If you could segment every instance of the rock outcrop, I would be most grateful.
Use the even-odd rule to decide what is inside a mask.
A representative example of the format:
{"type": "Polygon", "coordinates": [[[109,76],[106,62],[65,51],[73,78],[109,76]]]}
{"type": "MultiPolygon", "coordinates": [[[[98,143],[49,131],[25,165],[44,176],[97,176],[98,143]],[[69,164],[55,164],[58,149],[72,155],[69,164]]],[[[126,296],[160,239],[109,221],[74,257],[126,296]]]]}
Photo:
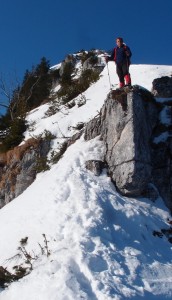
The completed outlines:
{"type": "Polygon", "coordinates": [[[148,99],[142,100],[143,95],[143,91],[136,88],[131,91],[124,91],[119,93],[114,91],[110,98],[106,101],[102,111],[103,118],[101,135],[106,144],[107,149],[105,158],[108,165],[109,171],[113,180],[122,194],[129,195],[140,195],[146,188],[151,179],[152,166],[151,165],[151,160],[150,141],[152,132],[157,120],[157,110],[154,102],[149,95],[148,99]]]}
{"type": "MultiPolygon", "coordinates": [[[[168,207],[172,209],[172,200],[170,194],[164,191],[171,189],[169,171],[171,163],[167,154],[167,150],[165,145],[162,146],[164,152],[154,150],[159,147],[155,143],[155,133],[159,124],[159,117],[160,109],[152,93],[138,86],[134,86],[133,88],[126,88],[122,90],[117,90],[110,93],[103,106],[100,113],[100,116],[89,122],[85,131],[85,139],[88,140],[98,135],[104,142],[106,147],[105,160],[109,173],[117,188],[123,195],[132,196],[140,196],[147,193],[155,184],[155,191],[154,195],[157,194],[157,189],[168,207]],[[158,161],[161,164],[166,165],[164,171],[168,169],[169,178],[165,180],[163,175],[156,174],[158,161]],[[164,157],[160,158],[163,153],[164,157]]],[[[163,172],[161,167],[160,166],[161,172],[163,172]]]]}
{"type": "Polygon", "coordinates": [[[157,120],[157,109],[152,96],[147,92],[137,87],[131,90],[129,89],[114,91],[110,93],[102,108],[100,118],[89,123],[85,133],[85,140],[89,139],[88,131],[91,132],[91,137],[95,137],[96,133],[99,133],[106,146],[106,152],[105,157],[108,167],[108,171],[111,177],[122,194],[129,195],[140,195],[144,190],[150,181],[152,169],[151,162],[150,140],[152,132],[157,120]],[[143,101],[142,96],[146,97],[146,92],[148,96],[147,100],[143,101]]]}
{"type": "Polygon", "coordinates": [[[160,193],[165,201],[166,205],[172,209],[172,77],[166,77],[168,76],[156,79],[153,82],[153,87],[152,91],[153,95],[155,95],[159,113],[158,121],[153,135],[152,152],[152,158],[153,170],[152,174],[155,184],[158,188],[160,193]]]}
{"type": "MultiPolygon", "coordinates": [[[[153,85],[152,92],[155,97],[161,98],[172,98],[172,81],[172,77],[165,76],[160,78],[154,79],[154,80],[152,84],[153,85]]],[[[171,105],[172,103],[172,99],[171,100],[171,105]]],[[[165,99],[164,100],[166,103],[165,99]]]]}
{"type": "Polygon", "coordinates": [[[105,163],[100,160],[88,160],[85,165],[86,169],[90,170],[93,174],[94,173],[95,176],[99,176],[100,175],[102,171],[104,166],[106,166],[103,164],[105,163]]]}
{"type": "Polygon", "coordinates": [[[14,149],[9,151],[5,153],[0,154],[0,208],[1,208],[23,192],[35,179],[37,172],[37,165],[38,159],[45,159],[50,148],[50,140],[34,139],[32,138],[25,142],[23,145],[15,147],[14,149]]]}

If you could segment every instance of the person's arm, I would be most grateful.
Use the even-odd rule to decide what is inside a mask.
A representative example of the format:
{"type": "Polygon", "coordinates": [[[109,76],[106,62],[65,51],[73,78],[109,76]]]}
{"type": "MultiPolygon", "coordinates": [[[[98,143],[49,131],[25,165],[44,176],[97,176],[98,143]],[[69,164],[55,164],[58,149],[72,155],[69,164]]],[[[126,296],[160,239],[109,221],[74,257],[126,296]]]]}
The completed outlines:
{"type": "Polygon", "coordinates": [[[106,62],[111,61],[115,60],[114,59],[114,50],[115,52],[114,48],[111,54],[111,56],[106,56],[106,62]]]}
{"type": "Polygon", "coordinates": [[[126,47],[126,51],[125,49],[126,56],[130,58],[132,55],[132,53],[129,47],[127,45],[126,47]]]}

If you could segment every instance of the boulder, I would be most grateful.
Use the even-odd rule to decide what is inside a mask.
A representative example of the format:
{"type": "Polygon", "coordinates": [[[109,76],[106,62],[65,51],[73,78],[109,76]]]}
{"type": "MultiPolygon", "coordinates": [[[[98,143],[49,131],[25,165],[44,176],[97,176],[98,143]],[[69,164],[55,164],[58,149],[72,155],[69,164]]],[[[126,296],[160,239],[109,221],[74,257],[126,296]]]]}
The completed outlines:
{"type": "MultiPolygon", "coordinates": [[[[157,103],[152,93],[139,86],[112,91],[108,96],[101,110],[99,115],[88,123],[85,129],[85,140],[89,140],[99,135],[101,140],[103,140],[106,148],[105,159],[108,171],[119,192],[124,195],[131,196],[144,196],[148,197],[154,201],[159,196],[161,196],[168,208],[172,209],[172,168],[171,159],[172,155],[171,120],[171,110],[170,106],[166,107],[166,105],[157,103]],[[165,118],[165,123],[162,122],[165,118]]],[[[159,91],[159,95],[165,95],[159,91]]],[[[169,84],[169,80],[166,82],[169,84]]]]}
{"type": "Polygon", "coordinates": [[[106,146],[106,153],[105,158],[108,165],[108,170],[119,191],[123,194],[128,195],[141,195],[147,187],[148,184],[151,180],[152,169],[151,158],[150,139],[158,117],[156,105],[150,93],[138,87],[131,89],[125,89],[121,91],[115,91],[109,94],[109,96],[102,109],[102,115],[104,116],[101,123],[101,137],[104,141],[106,146]]]}
{"type": "Polygon", "coordinates": [[[22,145],[18,146],[4,154],[3,157],[1,154],[0,173],[0,208],[1,208],[22,193],[35,179],[37,173],[36,166],[38,158],[45,159],[50,148],[50,140],[36,139],[32,138],[27,141],[22,145]]]}
{"type": "MultiPolygon", "coordinates": [[[[152,84],[153,85],[152,90],[152,94],[156,97],[163,98],[167,98],[172,97],[172,77],[165,76],[160,78],[154,79],[154,80],[152,84]]],[[[172,101],[171,99],[171,103],[172,105],[172,101]]]]}
{"type": "Polygon", "coordinates": [[[172,209],[172,77],[164,77],[158,78],[153,81],[153,85],[152,92],[156,97],[157,104],[158,106],[159,116],[157,124],[153,134],[152,153],[152,161],[153,171],[152,173],[155,185],[157,186],[161,196],[163,197],[164,201],[168,207],[172,209]]]}
{"type": "Polygon", "coordinates": [[[85,164],[86,168],[86,169],[90,170],[95,176],[99,176],[101,173],[104,166],[104,162],[99,160],[88,160],[88,162],[87,160],[85,164]]]}

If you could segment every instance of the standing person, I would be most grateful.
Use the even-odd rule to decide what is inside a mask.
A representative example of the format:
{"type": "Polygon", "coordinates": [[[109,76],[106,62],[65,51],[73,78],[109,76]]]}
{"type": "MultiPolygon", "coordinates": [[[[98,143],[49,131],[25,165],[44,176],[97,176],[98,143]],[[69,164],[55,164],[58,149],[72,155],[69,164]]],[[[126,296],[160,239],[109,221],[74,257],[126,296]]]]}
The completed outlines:
{"type": "Polygon", "coordinates": [[[115,39],[117,40],[116,41],[117,47],[114,48],[110,57],[106,57],[106,62],[111,61],[115,61],[116,65],[116,71],[119,78],[119,87],[121,88],[125,86],[131,86],[131,79],[129,71],[130,62],[130,58],[132,55],[130,48],[123,42],[123,38],[119,37],[115,39]]]}

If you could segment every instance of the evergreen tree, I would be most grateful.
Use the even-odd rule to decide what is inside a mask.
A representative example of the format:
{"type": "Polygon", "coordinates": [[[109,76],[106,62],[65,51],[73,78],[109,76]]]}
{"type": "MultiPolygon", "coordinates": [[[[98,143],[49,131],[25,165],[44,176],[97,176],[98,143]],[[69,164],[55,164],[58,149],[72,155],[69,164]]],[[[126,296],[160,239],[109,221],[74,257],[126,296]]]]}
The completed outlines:
{"type": "Polygon", "coordinates": [[[2,134],[2,138],[0,138],[3,144],[1,144],[0,149],[2,151],[6,151],[12,148],[17,145],[21,142],[23,137],[23,133],[26,129],[25,118],[27,112],[32,109],[39,106],[43,101],[48,100],[50,92],[52,85],[52,77],[49,73],[50,64],[48,60],[44,56],[36,67],[32,67],[32,71],[26,70],[21,86],[18,85],[13,92],[7,111],[5,116],[0,117],[0,130],[2,134]]]}
{"type": "Polygon", "coordinates": [[[72,62],[66,62],[65,64],[64,62],[64,67],[63,72],[61,78],[61,85],[64,86],[71,85],[72,83],[72,74],[74,70],[74,66],[73,66],[72,62]]]}

